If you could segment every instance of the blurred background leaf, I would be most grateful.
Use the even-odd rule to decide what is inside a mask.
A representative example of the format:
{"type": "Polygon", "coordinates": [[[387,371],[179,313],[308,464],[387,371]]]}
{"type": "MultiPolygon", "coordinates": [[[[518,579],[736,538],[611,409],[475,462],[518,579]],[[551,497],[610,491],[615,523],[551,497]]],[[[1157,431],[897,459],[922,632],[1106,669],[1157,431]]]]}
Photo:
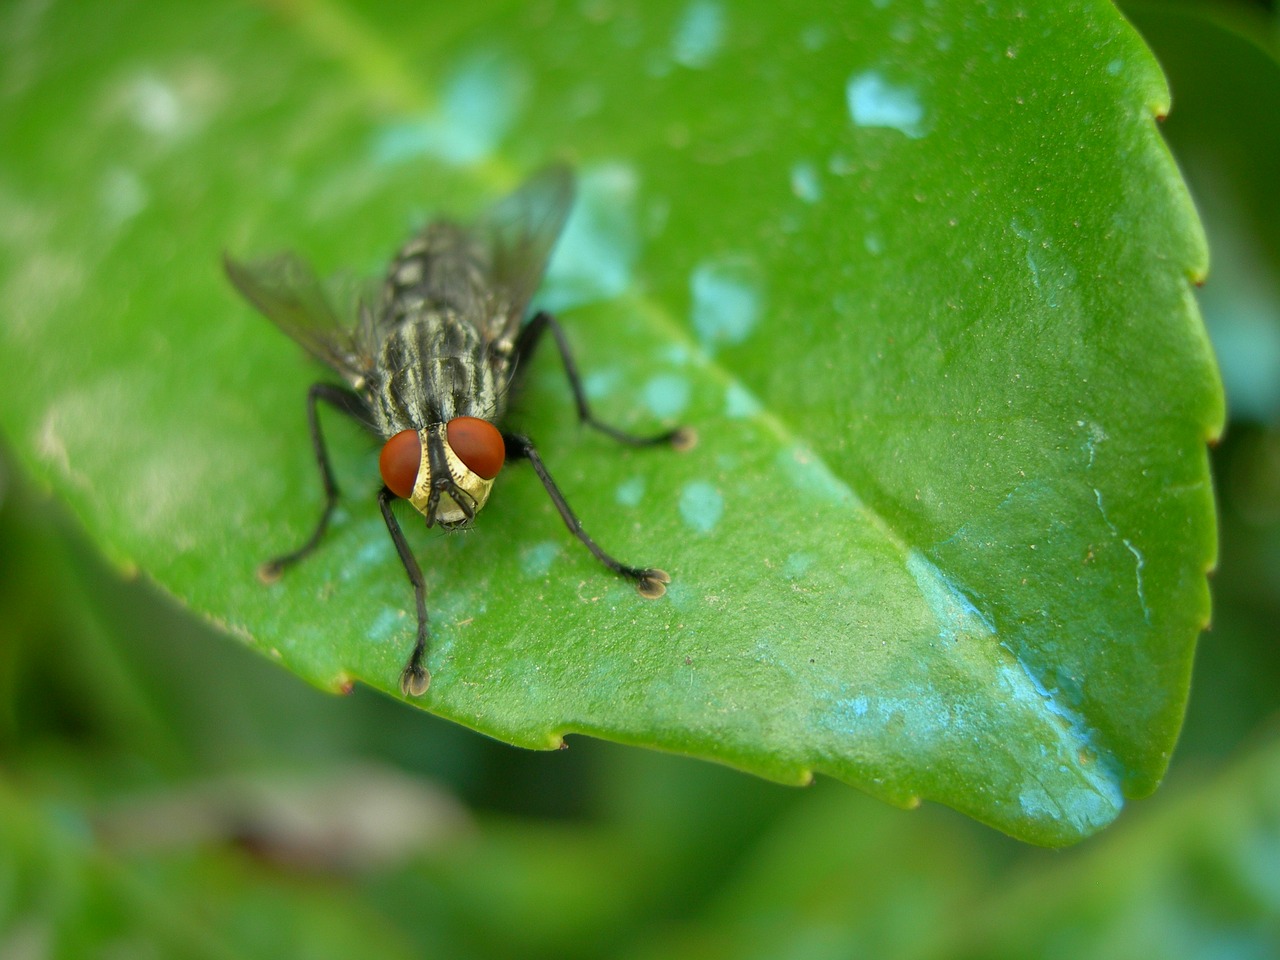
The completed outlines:
{"type": "MultiPolygon", "coordinates": [[[[0,732],[0,956],[74,956],[105,945],[136,955],[249,956],[310,952],[317,956],[948,956],[1100,955],[1265,957],[1280,954],[1280,791],[1277,787],[1274,627],[1280,608],[1280,442],[1265,375],[1250,387],[1264,402],[1242,400],[1230,358],[1223,356],[1233,424],[1215,458],[1222,500],[1222,564],[1215,580],[1215,628],[1201,646],[1186,731],[1166,787],[1103,837],[1065,855],[1024,848],[935,806],[902,814],[829,782],[795,792],[714,767],[583,739],[556,755],[523,753],[398,706],[363,689],[338,700],[306,688],[192,620],[143,583],[120,583],[55,507],[10,473],[0,483],[0,681],[4,688],[0,732]],[[402,774],[433,797],[454,795],[462,807],[426,801],[403,828],[404,856],[330,857],[332,843],[313,850],[250,802],[225,819],[147,849],[106,828],[141,810],[204,808],[233,782],[341,783],[369,776],[370,765],[402,774]]],[[[1220,252],[1202,302],[1215,337],[1221,321],[1212,298],[1249,303],[1263,355],[1277,274],[1275,154],[1258,152],[1277,115],[1263,110],[1277,84],[1273,21],[1254,9],[1153,5],[1128,10],[1169,72],[1175,105],[1164,129],[1193,187],[1215,250],[1244,250],[1246,298],[1220,285],[1220,252]],[[1224,212],[1200,178],[1225,185],[1230,207],[1224,212]]]]}

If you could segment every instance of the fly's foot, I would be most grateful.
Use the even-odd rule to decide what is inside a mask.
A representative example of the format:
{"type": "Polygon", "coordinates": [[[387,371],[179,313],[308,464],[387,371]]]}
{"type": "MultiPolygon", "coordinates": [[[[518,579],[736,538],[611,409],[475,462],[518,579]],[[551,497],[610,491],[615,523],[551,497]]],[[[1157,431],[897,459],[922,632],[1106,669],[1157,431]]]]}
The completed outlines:
{"type": "Polygon", "coordinates": [[[666,440],[672,448],[680,452],[685,452],[696,446],[698,439],[697,431],[693,427],[683,426],[672,431],[666,440]]]}
{"type": "Polygon", "coordinates": [[[277,581],[280,577],[285,566],[278,558],[262,563],[257,569],[256,574],[259,581],[264,584],[271,584],[277,581]]]}
{"type": "Polygon", "coordinates": [[[429,687],[430,681],[430,672],[419,663],[411,662],[403,671],[400,678],[400,688],[403,695],[407,697],[418,697],[423,695],[429,687]]]}
{"type": "Polygon", "coordinates": [[[632,570],[628,574],[635,581],[637,590],[641,596],[647,599],[656,599],[662,597],[666,591],[666,585],[672,581],[670,575],[661,569],[653,568],[632,570]]]}

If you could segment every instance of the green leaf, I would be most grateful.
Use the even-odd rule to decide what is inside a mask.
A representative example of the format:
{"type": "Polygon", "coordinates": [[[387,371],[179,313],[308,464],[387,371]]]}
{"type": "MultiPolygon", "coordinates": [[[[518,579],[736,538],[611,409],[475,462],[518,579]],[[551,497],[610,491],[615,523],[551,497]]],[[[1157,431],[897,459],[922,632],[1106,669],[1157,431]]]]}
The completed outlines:
{"type": "Polygon", "coordinates": [[[205,1],[162,9],[120,2],[6,14],[0,183],[2,305],[0,424],[27,467],[68,501],[104,550],[308,680],[338,690],[357,680],[391,692],[413,638],[412,596],[375,504],[375,445],[334,416],[324,422],[346,499],[321,551],[269,589],[253,578],[257,564],[305,539],[321,506],[302,402],[317,369],[228,289],[217,260],[293,246],[322,268],[377,272],[412,227],[437,210],[470,215],[553,156],[575,161],[583,190],[539,303],[559,309],[599,416],[635,432],[688,422],[702,437],[694,451],[626,450],[578,426],[556,357],[540,355],[511,423],[530,434],[588,530],[623,561],[667,568],[674,580],[664,600],[644,601],[571,540],[531,472],[509,467],[473,533],[408,532],[427,577],[433,633],[426,709],[519,745],[549,748],[574,731],[711,758],[787,783],[825,772],[899,805],[933,798],[1034,843],[1065,844],[1095,831],[1160,780],[1181,721],[1195,636],[1206,621],[1215,529],[1204,444],[1222,420],[1220,386],[1187,283],[1205,272],[1203,240],[1181,182],[1153,126],[1168,97],[1153,58],[1108,4],[1082,1],[1032,13],[1014,5],[896,4],[834,14],[821,5],[737,5],[695,0],[682,4],[490,5],[418,9],[302,2],[276,13],[205,1]]]}

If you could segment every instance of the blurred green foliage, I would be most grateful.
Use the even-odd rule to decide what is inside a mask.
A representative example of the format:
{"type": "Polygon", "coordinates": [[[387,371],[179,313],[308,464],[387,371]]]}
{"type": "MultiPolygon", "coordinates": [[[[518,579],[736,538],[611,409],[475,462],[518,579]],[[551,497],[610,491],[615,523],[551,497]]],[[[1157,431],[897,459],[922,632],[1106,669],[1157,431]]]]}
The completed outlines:
{"type": "Polygon", "coordinates": [[[1164,130],[1195,193],[1216,258],[1202,301],[1212,334],[1235,346],[1222,357],[1233,421],[1214,457],[1221,507],[1221,566],[1215,577],[1215,625],[1200,646],[1187,723],[1167,784],[1099,838],[1063,854],[1024,847],[939,806],[902,813],[827,780],[799,792],[694,761],[578,738],[559,754],[525,753],[399,705],[359,685],[344,699],[321,694],[199,623],[139,579],[121,581],[60,508],[9,469],[0,480],[0,957],[99,955],[225,957],[974,957],[1270,957],[1280,954],[1280,743],[1274,721],[1280,670],[1275,641],[1280,615],[1280,415],[1267,351],[1280,335],[1280,189],[1273,171],[1280,126],[1276,18],[1253,8],[1158,5],[1126,7],[1169,73],[1175,104],[1164,130]],[[382,809],[358,789],[368,784],[406,803],[382,809]]]}

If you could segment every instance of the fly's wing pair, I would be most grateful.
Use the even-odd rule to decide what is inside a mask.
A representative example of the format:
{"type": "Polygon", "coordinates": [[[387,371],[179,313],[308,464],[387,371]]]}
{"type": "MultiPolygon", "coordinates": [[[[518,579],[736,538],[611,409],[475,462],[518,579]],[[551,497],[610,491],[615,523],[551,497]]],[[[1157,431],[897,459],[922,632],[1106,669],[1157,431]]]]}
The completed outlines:
{"type": "MultiPolygon", "coordinates": [[[[379,344],[378,318],[379,300],[374,283],[355,284],[343,277],[323,283],[308,264],[295,254],[287,253],[245,263],[224,255],[224,267],[233,285],[254,306],[307,351],[355,385],[369,381],[379,344]]],[[[501,304],[503,326],[497,337],[513,341],[532,297],[542,279],[552,249],[562,229],[573,201],[573,174],[566,165],[557,164],[543,169],[492,208],[464,234],[486,254],[491,288],[496,302],[501,304]]]]}

